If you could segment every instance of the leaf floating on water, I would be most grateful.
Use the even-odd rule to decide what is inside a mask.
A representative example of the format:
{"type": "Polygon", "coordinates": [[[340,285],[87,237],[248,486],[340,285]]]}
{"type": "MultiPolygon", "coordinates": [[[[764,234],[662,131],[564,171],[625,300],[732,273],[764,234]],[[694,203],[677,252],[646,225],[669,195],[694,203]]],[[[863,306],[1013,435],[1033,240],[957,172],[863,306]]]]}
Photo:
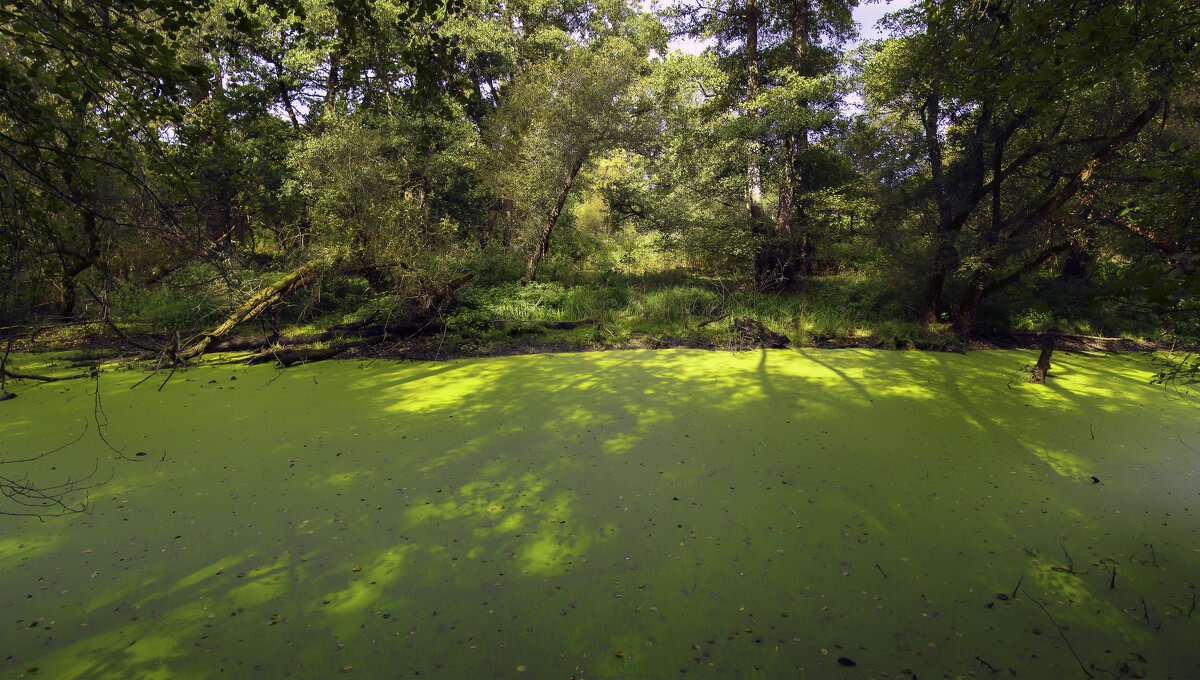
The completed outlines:
{"type": "Polygon", "coordinates": [[[362,567],[360,566],[356,566],[351,570],[354,572],[360,572],[362,571],[362,567]]]}
{"type": "Polygon", "coordinates": [[[838,664],[845,667],[853,667],[857,665],[857,663],[851,659],[843,656],[838,658],[837,661],[838,664]]]}

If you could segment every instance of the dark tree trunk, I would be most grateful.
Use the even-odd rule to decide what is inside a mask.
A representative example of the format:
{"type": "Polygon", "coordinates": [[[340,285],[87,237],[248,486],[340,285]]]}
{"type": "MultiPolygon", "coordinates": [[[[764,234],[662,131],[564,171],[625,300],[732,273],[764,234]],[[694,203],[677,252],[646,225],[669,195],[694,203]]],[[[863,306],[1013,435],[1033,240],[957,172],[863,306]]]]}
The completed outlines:
{"type": "Polygon", "coordinates": [[[1030,382],[1037,384],[1044,384],[1046,376],[1051,368],[1050,360],[1056,344],[1056,340],[1054,336],[1046,336],[1041,343],[1041,352],[1030,377],[1030,382]]]}
{"type": "Polygon", "coordinates": [[[274,65],[280,93],[280,100],[285,109],[293,129],[299,130],[301,126],[297,116],[295,110],[290,89],[288,88],[281,62],[282,56],[273,62],[274,65]]]}
{"type": "MultiPolygon", "coordinates": [[[[807,130],[790,130],[782,140],[781,170],[778,211],[775,228],[776,242],[767,254],[759,273],[779,277],[781,286],[790,285],[797,268],[792,256],[799,254],[801,271],[811,274],[811,258],[808,252],[789,252],[788,246],[793,230],[793,222],[797,215],[797,194],[801,180],[799,168],[807,145],[807,130]]],[[[811,46],[809,26],[810,0],[792,0],[789,22],[790,30],[788,65],[799,75],[806,75],[803,60],[811,46]]],[[[797,101],[793,105],[799,107],[807,106],[807,102],[797,101]]]]}
{"type": "MultiPolygon", "coordinates": [[[[745,53],[747,72],[747,102],[753,102],[757,95],[759,72],[758,55],[759,9],[757,0],[747,0],[746,11],[745,53]]],[[[764,220],[764,212],[762,200],[762,181],[758,158],[762,144],[753,131],[748,144],[747,177],[748,181],[747,198],[749,214],[756,227],[764,220]]],[[[752,104],[748,109],[748,116],[752,119],[757,118],[757,109],[752,104]]]]}
{"type": "Polygon", "coordinates": [[[940,94],[935,86],[921,110],[921,120],[924,132],[927,158],[930,165],[932,180],[938,212],[938,220],[935,230],[935,251],[933,271],[927,282],[923,318],[925,325],[939,322],[942,307],[942,295],[949,272],[953,270],[954,252],[954,235],[952,210],[945,182],[942,150],[938,127],[940,119],[940,94]]]}
{"type": "Polygon", "coordinates": [[[940,322],[941,299],[946,277],[945,270],[939,267],[930,277],[926,285],[925,298],[922,308],[922,323],[929,325],[940,322]]]}
{"type": "Polygon", "coordinates": [[[1069,278],[1086,278],[1088,261],[1089,256],[1085,248],[1076,244],[1073,244],[1068,250],[1068,256],[1064,265],[1063,276],[1069,278]]]}

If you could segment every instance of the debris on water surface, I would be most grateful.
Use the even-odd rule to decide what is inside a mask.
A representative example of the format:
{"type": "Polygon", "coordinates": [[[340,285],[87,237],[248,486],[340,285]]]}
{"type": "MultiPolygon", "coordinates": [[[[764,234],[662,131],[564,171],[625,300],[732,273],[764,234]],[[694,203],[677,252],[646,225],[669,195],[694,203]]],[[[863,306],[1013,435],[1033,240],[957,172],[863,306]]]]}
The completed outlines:
{"type": "Polygon", "coordinates": [[[838,658],[837,661],[838,664],[845,667],[853,667],[857,665],[857,663],[851,659],[843,656],[838,658]]]}

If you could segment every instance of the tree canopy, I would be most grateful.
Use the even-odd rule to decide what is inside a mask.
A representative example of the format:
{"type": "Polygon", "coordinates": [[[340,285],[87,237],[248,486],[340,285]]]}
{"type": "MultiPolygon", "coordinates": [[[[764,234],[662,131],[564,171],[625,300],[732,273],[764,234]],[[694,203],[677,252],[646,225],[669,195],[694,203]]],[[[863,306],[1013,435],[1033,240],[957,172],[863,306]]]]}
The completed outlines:
{"type": "Polygon", "coordinates": [[[795,288],[815,276],[858,271],[885,278],[914,319],[968,336],[978,326],[981,304],[1044,279],[1087,288],[1087,296],[1167,319],[1180,333],[1195,332],[1198,191],[1197,5],[1183,0],[1077,0],[1069,2],[919,0],[888,15],[889,37],[855,45],[854,0],[681,0],[654,13],[626,0],[138,0],[6,3],[0,10],[0,242],[4,252],[3,299],[7,327],[83,317],[133,324],[157,294],[176,311],[144,315],[163,331],[198,332],[224,321],[245,321],[297,290],[350,305],[387,298],[388,314],[420,322],[444,313],[465,281],[533,281],[543,270],[604,273],[637,241],[662,265],[763,291],[795,288]],[[672,35],[710,41],[700,56],[667,49],[672,35]],[[243,319],[235,313],[267,288],[279,293],[243,319]]]}

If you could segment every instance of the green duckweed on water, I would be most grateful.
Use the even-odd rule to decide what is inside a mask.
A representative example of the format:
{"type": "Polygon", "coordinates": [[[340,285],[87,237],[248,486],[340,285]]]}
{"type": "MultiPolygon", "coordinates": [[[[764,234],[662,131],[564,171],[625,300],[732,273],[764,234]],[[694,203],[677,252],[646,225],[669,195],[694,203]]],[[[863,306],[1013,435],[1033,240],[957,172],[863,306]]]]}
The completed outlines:
{"type": "MultiPolygon", "coordinates": [[[[526,356],[433,363],[326,362],[289,370],[224,364],[177,372],[166,385],[137,371],[109,372],[94,380],[16,386],[19,397],[0,404],[0,458],[25,458],[81,440],[35,462],[0,466],[0,474],[48,485],[98,469],[89,512],[51,519],[0,516],[0,675],[49,678],[376,677],[912,677],[1200,677],[1198,589],[1200,577],[1200,411],[1149,381],[1152,372],[1141,357],[1057,355],[1047,386],[1026,385],[1019,372],[1037,353],[994,351],[964,355],[854,350],[727,353],[681,350],[526,356]]],[[[22,369],[36,369],[44,356],[23,355],[22,369]]]]}

